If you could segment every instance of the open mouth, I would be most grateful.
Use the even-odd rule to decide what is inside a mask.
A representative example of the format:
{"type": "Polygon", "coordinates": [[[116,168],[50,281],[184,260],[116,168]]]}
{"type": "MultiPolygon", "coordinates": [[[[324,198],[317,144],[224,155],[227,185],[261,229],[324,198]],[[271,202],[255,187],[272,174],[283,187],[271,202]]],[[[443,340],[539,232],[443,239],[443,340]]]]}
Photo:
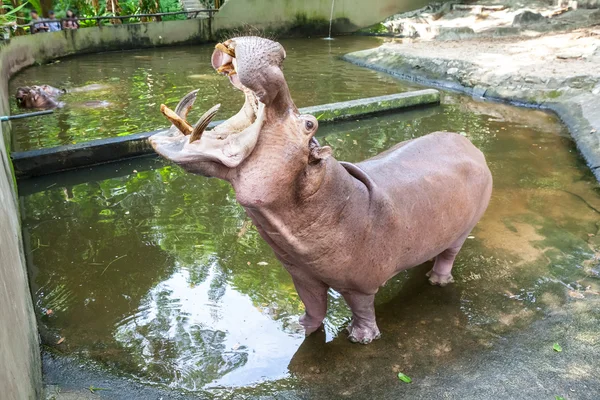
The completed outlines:
{"type": "Polygon", "coordinates": [[[161,104],[161,111],[172,124],[171,128],[166,132],[154,135],[150,138],[150,142],[156,151],[166,157],[176,162],[189,162],[201,160],[217,161],[230,168],[235,167],[245,159],[254,148],[264,121],[264,104],[260,102],[255,92],[242,84],[238,73],[239,61],[236,57],[235,47],[236,43],[234,39],[217,44],[211,59],[213,66],[218,73],[227,76],[233,85],[244,93],[245,101],[241,109],[237,114],[218,125],[213,130],[206,130],[220,108],[218,103],[203,114],[194,126],[187,121],[188,114],[193,105],[197,95],[197,90],[189,93],[180,101],[174,111],[161,104]]]}

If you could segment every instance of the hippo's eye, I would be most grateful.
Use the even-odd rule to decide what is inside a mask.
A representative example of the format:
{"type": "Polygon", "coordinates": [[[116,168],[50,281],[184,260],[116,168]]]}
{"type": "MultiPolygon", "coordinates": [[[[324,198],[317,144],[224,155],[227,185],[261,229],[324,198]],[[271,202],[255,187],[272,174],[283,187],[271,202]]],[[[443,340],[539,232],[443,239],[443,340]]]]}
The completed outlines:
{"type": "Polygon", "coordinates": [[[307,130],[312,130],[314,127],[314,123],[311,121],[306,121],[305,124],[307,130]]]}

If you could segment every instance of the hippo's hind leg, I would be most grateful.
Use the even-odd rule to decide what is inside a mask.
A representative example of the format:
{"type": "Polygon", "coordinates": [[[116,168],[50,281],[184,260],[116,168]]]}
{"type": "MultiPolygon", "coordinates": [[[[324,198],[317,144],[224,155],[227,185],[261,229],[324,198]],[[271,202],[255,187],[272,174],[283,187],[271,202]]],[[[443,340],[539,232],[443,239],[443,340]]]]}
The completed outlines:
{"type": "Polygon", "coordinates": [[[429,278],[429,282],[433,285],[441,286],[442,287],[454,282],[453,277],[451,273],[456,256],[462,247],[469,233],[467,233],[453,244],[452,246],[445,250],[437,256],[436,256],[433,268],[425,275],[429,278]]]}
{"type": "Polygon", "coordinates": [[[375,340],[380,338],[380,332],[376,322],[374,304],[374,295],[365,294],[354,291],[340,291],[352,312],[352,320],[350,324],[347,328],[349,334],[348,339],[355,343],[367,344],[375,340]]]}

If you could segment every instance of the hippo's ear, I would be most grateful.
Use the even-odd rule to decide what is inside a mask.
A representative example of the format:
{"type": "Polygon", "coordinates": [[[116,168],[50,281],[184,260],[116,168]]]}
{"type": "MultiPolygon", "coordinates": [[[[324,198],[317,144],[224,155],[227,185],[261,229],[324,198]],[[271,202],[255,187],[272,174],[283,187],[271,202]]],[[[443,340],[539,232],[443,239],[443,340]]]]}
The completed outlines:
{"type": "Polygon", "coordinates": [[[33,101],[37,101],[39,98],[39,93],[38,95],[37,93],[33,95],[33,101]]]}
{"type": "Polygon", "coordinates": [[[309,158],[309,163],[312,164],[319,162],[328,158],[332,155],[332,150],[330,146],[316,147],[316,146],[311,148],[309,158]]]}

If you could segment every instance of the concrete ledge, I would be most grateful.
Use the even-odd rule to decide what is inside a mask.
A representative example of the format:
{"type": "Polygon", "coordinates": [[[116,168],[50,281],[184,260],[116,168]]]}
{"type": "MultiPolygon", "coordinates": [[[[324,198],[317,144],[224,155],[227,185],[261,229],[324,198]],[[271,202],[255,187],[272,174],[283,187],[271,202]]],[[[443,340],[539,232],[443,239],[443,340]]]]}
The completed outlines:
{"type": "Polygon", "coordinates": [[[427,104],[439,104],[440,100],[440,94],[437,90],[431,89],[424,89],[426,90],[415,91],[376,97],[359,99],[350,101],[334,103],[319,106],[315,106],[301,109],[302,113],[313,115],[318,118],[319,122],[331,122],[339,120],[351,119],[357,117],[363,117],[371,114],[397,110],[427,104]]]}
{"type": "MultiPolygon", "coordinates": [[[[20,178],[25,178],[44,175],[67,170],[101,164],[150,154],[154,152],[148,142],[148,137],[162,130],[148,132],[125,136],[91,141],[77,144],[23,152],[15,152],[11,154],[16,175],[20,178]]],[[[341,120],[358,118],[380,113],[401,110],[421,105],[440,104],[440,95],[438,91],[433,89],[423,90],[329,104],[300,109],[301,113],[313,115],[319,119],[320,123],[326,123],[341,120]]],[[[209,128],[216,126],[219,122],[212,122],[209,128]]]]}
{"type": "MultiPolygon", "coordinates": [[[[543,87],[526,91],[491,83],[484,80],[485,75],[476,65],[469,62],[461,62],[459,70],[474,71],[467,80],[446,74],[449,67],[448,62],[458,62],[452,58],[441,62],[433,57],[421,57],[411,56],[410,62],[404,53],[392,51],[384,47],[375,49],[365,50],[347,54],[341,58],[354,64],[394,75],[400,78],[421,84],[465,93],[477,98],[508,103],[519,106],[539,108],[553,111],[569,129],[578,149],[599,182],[600,180],[600,109],[597,105],[600,101],[600,93],[572,89],[573,95],[564,95],[555,89],[543,87]],[[555,98],[554,94],[560,95],[555,98]]],[[[600,82],[597,87],[600,92],[600,82]]]]}

